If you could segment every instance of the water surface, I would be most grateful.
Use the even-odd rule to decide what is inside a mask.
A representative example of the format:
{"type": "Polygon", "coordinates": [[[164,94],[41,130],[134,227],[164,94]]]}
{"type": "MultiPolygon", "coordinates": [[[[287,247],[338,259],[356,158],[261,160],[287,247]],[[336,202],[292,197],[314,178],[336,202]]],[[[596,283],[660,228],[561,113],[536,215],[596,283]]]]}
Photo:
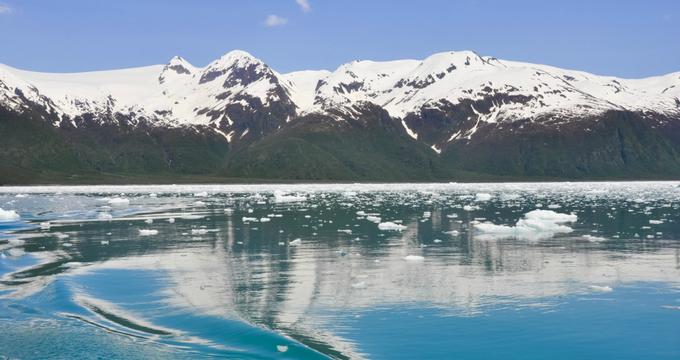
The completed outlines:
{"type": "Polygon", "coordinates": [[[679,359],[680,355],[680,191],[678,182],[642,182],[638,183],[245,185],[38,187],[0,187],[0,209],[17,211],[18,219],[6,216],[0,223],[0,357],[21,358],[290,358],[302,359],[335,358],[412,359],[416,358],[515,359],[679,359]],[[531,221],[531,211],[575,217],[573,222],[531,221]],[[505,226],[484,232],[484,223],[505,226]]]}

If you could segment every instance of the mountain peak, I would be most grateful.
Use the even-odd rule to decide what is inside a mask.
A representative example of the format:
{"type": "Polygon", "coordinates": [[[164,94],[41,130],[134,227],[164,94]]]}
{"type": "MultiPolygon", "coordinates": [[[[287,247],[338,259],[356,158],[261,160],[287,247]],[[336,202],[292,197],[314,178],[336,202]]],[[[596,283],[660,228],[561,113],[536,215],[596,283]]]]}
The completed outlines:
{"type": "Polygon", "coordinates": [[[173,56],[167,64],[168,65],[190,65],[189,62],[180,56],[173,56]]]}
{"type": "Polygon", "coordinates": [[[240,66],[244,66],[248,64],[263,64],[263,62],[255,57],[251,54],[245,51],[241,50],[232,50],[210,64],[208,67],[221,65],[222,66],[230,66],[235,64],[240,66]]]}
{"type": "Polygon", "coordinates": [[[168,76],[177,76],[192,75],[195,69],[192,65],[180,56],[174,56],[163,68],[160,75],[158,79],[159,83],[163,84],[167,80],[168,76]]]}
{"type": "Polygon", "coordinates": [[[227,53],[204,68],[199,83],[202,84],[209,82],[228,73],[232,73],[239,78],[245,78],[236,82],[244,84],[251,82],[253,78],[258,77],[266,73],[271,73],[269,67],[263,62],[247,52],[240,50],[234,50],[227,53]]]}
{"type": "Polygon", "coordinates": [[[470,50],[465,50],[461,51],[452,51],[436,53],[425,58],[422,63],[425,64],[439,64],[444,63],[455,64],[461,66],[479,65],[483,65],[487,63],[484,58],[475,52],[470,50]]]}

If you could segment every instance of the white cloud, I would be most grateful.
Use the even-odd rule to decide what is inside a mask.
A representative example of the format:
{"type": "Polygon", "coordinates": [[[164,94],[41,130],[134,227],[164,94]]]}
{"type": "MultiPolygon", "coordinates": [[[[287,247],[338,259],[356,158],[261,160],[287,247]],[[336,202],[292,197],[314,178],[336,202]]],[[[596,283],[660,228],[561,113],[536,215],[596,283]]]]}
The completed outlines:
{"type": "Polygon", "coordinates": [[[0,15],[5,14],[9,14],[12,12],[12,8],[9,6],[5,4],[0,3],[0,15]]]}
{"type": "Polygon", "coordinates": [[[266,26],[271,27],[281,26],[287,24],[288,20],[285,18],[275,15],[272,14],[267,17],[264,23],[266,26]]]}
{"type": "Polygon", "coordinates": [[[296,0],[296,2],[301,8],[304,12],[309,12],[311,11],[311,7],[308,0],[296,0]]]}

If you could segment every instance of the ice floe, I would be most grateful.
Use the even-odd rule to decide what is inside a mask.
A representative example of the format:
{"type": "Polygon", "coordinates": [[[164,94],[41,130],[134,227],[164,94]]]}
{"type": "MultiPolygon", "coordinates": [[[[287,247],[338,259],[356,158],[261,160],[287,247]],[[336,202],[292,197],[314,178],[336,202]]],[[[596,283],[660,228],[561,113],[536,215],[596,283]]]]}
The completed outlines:
{"type": "Polygon", "coordinates": [[[395,222],[382,222],[378,224],[378,229],[384,231],[401,231],[406,230],[407,226],[399,224],[395,222]]]}
{"type": "Polygon", "coordinates": [[[274,194],[274,200],[276,203],[280,203],[299,202],[307,200],[306,196],[290,195],[286,194],[285,192],[279,191],[275,191],[274,194]]]}
{"type": "Polygon", "coordinates": [[[588,288],[593,291],[598,292],[612,292],[613,290],[610,286],[592,285],[591,284],[588,288]]]}
{"type": "Polygon", "coordinates": [[[481,202],[485,202],[491,200],[492,196],[491,194],[485,193],[477,193],[475,199],[476,201],[481,202]]]}
{"type": "Polygon", "coordinates": [[[20,219],[20,217],[15,210],[5,210],[1,208],[0,209],[0,222],[15,221],[20,219]]]}
{"type": "Polygon", "coordinates": [[[365,219],[371,222],[378,224],[381,222],[381,217],[372,215],[367,215],[365,219]]]}
{"type": "Polygon", "coordinates": [[[125,198],[116,197],[108,200],[108,204],[114,207],[124,207],[128,206],[130,202],[129,199],[125,198]]]}
{"type": "Polygon", "coordinates": [[[606,238],[602,237],[595,236],[587,234],[586,234],[582,236],[582,238],[592,242],[599,242],[606,241],[606,238]]]}
{"type": "Polygon", "coordinates": [[[481,238],[493,238],[491,239],[504,238],[540,239],[552,237],[557,234],[569,233],[574,230],[565,224],[577,221],[577,215],[558,213],[551,210],[534,210],[525,214],[523,218],[517,221],[514,226],[502,225],[498,225],[488,222],[477,223],[472,225],[481,238]]]}

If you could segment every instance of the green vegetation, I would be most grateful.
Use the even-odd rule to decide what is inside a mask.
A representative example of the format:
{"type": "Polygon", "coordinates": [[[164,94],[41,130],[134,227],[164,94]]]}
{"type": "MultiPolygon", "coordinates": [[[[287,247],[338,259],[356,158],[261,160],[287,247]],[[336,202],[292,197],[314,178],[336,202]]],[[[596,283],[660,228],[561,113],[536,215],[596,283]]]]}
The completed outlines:
{"type": "Polygon", "coordinates": [[[0,111],[0,184],[99,183],[199,183],[336,181],[475,181],[649,179],[669,179],[680,175],[680,132],[652,126],[639,116],[628,113],[608,113],[603,119],[574,122],[555,131],[546,126],[518,122],[513,129],[480,128],[473,141],[453,143],[439,156],[424,144],[407,137],[399,125],[383,111],[368,109],[360,119],[333,120],[319,115],[306,116],[256,139],[230,145],[222,136],[206,128],[166,128],[118,125],[66,127],[56,128],[41,118],[0,111]]]}

